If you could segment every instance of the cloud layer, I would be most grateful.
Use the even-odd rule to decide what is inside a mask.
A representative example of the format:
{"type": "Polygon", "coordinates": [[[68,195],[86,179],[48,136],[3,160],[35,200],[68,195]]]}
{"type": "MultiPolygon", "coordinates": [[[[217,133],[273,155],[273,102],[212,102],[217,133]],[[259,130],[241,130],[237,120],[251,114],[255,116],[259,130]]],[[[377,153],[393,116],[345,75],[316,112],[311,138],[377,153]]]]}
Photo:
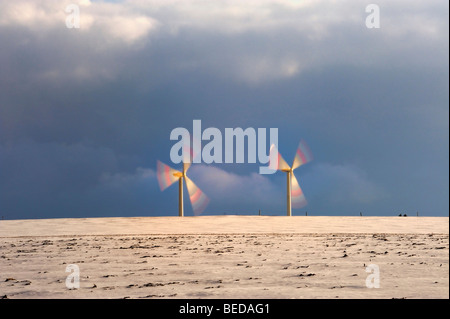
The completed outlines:
{"type": "MultiPolygon", "coordinates": [[[[312,148],[316,160],[295,172],[309,201],[307,209],[310,214],[358,214],[362,209],[369,214],[393,214],[401,210],[446,216],[449,210],[448,189],[448,102],[448,3],[441,1],[380,1],[381,29],[366,29],[366,2],[360,1],[288,1],[284,0],[203,2],[191,1],[79,1],[80,29],[67,29],[65,8],[73,1],[43,0],[17,0],[0,2],[0,160],[0,211],[9,218],[128,215],[164,215],[176,210],[175,189],[160,193],[154,176],[156,159],[168,162],[170,146],[169,133],[175,127],[192,128],[192,120],[201,119],[204,127],[279,127],[280,149],[288,161],[300,139],[304,138],[312,148]]],[[[211,197],[210,211],[215,213],[265,210],[284,215],[284,175],[259,176],[255,165],[204,166],[191,168],[192,179],[211,197]]]]}

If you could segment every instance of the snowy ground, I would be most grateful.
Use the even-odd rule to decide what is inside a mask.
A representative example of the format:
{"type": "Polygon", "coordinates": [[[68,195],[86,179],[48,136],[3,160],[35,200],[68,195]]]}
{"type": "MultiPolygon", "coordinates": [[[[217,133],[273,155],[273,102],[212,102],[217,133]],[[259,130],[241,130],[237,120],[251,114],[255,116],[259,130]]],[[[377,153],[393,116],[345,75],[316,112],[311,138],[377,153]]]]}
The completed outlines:
{"type": "Polygon", "coordinates": [[[323,217],[205,216],[201,217],[156,217],[21,220],[0,220],[0,297],[15,298],[327,298],[449,298],[449,219],[445,217],[323,217]],[[67,289],[66,279],[71,273],[66,271],[66,266],[75,264],[80,270],[80,289],[67,289]],[[367,288],[366,279],[370,274],[365,270],[368,265],[376,265],[379,269],[380,288],[367,288]]]}

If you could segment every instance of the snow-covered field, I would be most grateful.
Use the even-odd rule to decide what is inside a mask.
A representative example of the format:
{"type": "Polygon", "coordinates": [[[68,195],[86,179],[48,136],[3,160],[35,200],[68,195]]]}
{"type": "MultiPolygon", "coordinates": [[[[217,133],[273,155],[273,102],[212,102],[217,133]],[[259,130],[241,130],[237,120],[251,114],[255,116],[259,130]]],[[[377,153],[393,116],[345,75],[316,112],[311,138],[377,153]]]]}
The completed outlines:
{"type": "Polygon", "coordinates": [[[204,216],[200,217],[162,217],[8,220],[0,220],[0,297],[11,298],[324,298],[449,298],[449,217],[334,217],[204,216]],[[65,271],[68,265],[75,265],[79,268],[80,288],[68,290],[65,279],[75,273],[65,271]],[[379,269],[379,288],[367,288],[366,278],[377,274],[365,272],[370,264],[370,270],[379,269]]]}

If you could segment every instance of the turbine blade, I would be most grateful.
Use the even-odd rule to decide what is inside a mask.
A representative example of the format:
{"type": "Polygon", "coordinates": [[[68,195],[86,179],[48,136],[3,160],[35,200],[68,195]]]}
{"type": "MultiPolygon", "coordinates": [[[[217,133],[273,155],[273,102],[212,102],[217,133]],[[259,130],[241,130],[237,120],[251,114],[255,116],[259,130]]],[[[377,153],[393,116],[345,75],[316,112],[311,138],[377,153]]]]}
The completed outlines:
{"type": "Polygon", "coordinates": [[[305,197],[294,174],[292,174],[291,177],[291,195],[292,207],[295,208],[301,208],[307,205],[307,202],[305,197]]]}
{"type": "Polygon", "coordinates": [[[183,162],[183,171],[186,175],[187,170],[190,168],[191,164],[190,162],[186,163],[187,162],[183,162]]]}
{"type": "Polygon", "coordinates": [[[178,176],[174,176],[174,174],[182,174],[182,173],[161,162],[157,159],[157,177],[160,189],[162,191],[171,185],[175,182],[181,177],[178,176]]]}
{"type": "Polygon", "coordinates": [[[184,173],[187,171],[191,164],[193,160],[193,151],[191,145],[190,147],[190,143],[188,144],[184,144],[182,150],[183,159],[182,161],[183,165],[183,169],[184,173]]]}
{"type": "Polygon", "coordinates": [[[184,144],[183,147],[183,171],[185,174],[190,167],[192,163],[197,162],[201,162],[201,142],[196,139],[192,138],[192,146],[189,144],[184,144]]]}
{"type": "Polygon", "coordinates": [[[190,150],[191,162],[201,162],[201,157],[202,153],[201,148],[201,140],[199,140],[196,138],[192,137],[192,149],[190,150]]]}
{"type": "Polygon", "coordinates": [[[304,140],[301,140],[297,149],[295,157],[293,163],[292,168],[293,170],[304,164],[305,164],[313,160],[313,156],[311,151],[310,149],[304,140]]]}
{"type": "Polygon", "coordinates": [[[198,215],[202,213],[205,209],[209,202],[208,198],[192,180],[186,176],[185,178],[190,200],[192,205],[193,210],[195,215],[198,215]]]}
{"type": "Polygon", "coordinates": [[[269,158],[269,167],[270,169],[279,170],[289,170],[290,168],[289,166],[278,151],[277,147],[273,144],[272,144],[270,149],[269,158]]]}

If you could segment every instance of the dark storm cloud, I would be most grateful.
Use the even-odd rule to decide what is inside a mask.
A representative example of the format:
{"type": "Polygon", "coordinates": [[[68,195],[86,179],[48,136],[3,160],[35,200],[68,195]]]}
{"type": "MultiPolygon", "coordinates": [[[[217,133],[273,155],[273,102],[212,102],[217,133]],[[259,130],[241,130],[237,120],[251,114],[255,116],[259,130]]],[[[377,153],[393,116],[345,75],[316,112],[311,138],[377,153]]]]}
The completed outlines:
{"type": "MultiPolygon", "coordinates": [[[[170,132],[175,127],[191,128],[193,119],[201,119],[203,127],[279,127],[280,150],[290,163],[300,138],[305,138],[313,150],[316,160],[295,172],[309,201],[308,210],[324,214],[354,214],[363,209],[370,214],[386,214],[400,210],[419,210],[429,214],[443,215],[448,213],[448,4],[440,1],[381,2],[381,29],[367,29],[364,24],[366,3],[355,1],[332,3],[324,1],[303,2],[275,1],[212,3],[207,8],[200,2],[173,2],[169,1],[80,2],[81,29],[65,28],[65,3],[50,0],[39,3],[24,0],[0,3],[0,106],[1,212],[9,218],[41,217],[131,215],[166,215],[176,210],[176,186],[160,194],[154,175],[156,158],[169,162],[170,132]]],[[[256,176],[257,166],[194,166],[191,173],[200,187],[209,191],[211,212],[268,210],[278,213],[284,212],[284,175],[256,176]],[[213,176],[225,176],[228,183],[217,186],[213,176]]]]}

